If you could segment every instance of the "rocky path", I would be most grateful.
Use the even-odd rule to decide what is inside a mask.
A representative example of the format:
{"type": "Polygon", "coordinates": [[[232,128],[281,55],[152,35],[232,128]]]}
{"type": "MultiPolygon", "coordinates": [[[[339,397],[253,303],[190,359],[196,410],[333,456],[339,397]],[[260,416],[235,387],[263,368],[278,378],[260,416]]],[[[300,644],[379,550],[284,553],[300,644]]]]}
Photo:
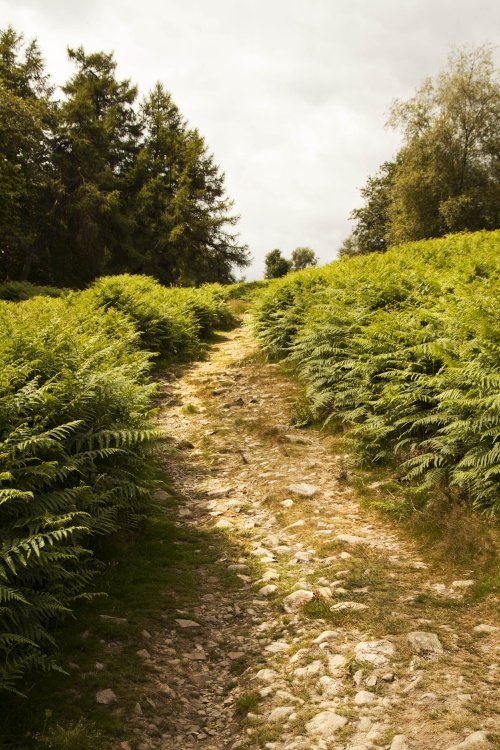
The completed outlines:
{"type": "Polygon", "coordinates": [[[288,422],[296,386],[274,366],[261,363],[249,333],[243,326],[227,334],[212,349],[209,360],[194,365],[183,377],[163,382],[164,407],[159,418],[165,435],[174,437],[179,449],[164,461],[182,500],[168,511],[177,524],[220,537],[222,553],[214,570],[206,569],[202,594],[191,610],[178,609],[173,626],[149,634],[144,657],[151,668],[146,700],[154,710],[147,718],[139,705],[131,721],[132,739],[119,747],[136,750],[218,750],[262,748],[269,750],[438,750],[496,748],[499,736],[496,687],[499,633],[488,611],[473,603],[469,594],[475,574],[453,581],[453,573],[435,569],[387,522],[360,506],[345,481],[342,456],[337,455],[333,438],[319,432],[292,429],[288,422]]]}

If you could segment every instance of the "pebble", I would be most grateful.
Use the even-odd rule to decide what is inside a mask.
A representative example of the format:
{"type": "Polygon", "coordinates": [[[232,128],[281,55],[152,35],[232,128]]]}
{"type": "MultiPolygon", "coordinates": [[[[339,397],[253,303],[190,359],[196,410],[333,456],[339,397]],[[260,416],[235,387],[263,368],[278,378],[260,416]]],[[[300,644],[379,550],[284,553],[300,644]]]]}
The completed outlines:
{"type": "Polygon", "coordinates": [[[314,485],[306,483],[299,483],[295,484],[290,484],[287,489],[292,493],[300,496],[309,498],[314,496],[318,491],[318,487],[314,485]]]}

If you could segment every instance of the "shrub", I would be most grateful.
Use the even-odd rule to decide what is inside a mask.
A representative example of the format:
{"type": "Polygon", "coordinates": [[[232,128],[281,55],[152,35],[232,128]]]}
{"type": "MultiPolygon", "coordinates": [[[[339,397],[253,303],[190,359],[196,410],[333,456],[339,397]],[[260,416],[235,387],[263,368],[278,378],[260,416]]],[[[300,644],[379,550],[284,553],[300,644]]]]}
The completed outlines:
{"type": "Polygon", "coordinates": [[[397,458],[406,480],[418,480],[423,488],[439,487],[452,495],[471,499],[476,506],[491,512],[499,509],[498,481],[500,470],[500,374],[498,317],[497,312],[500,231],[452,236],[393,248],[386,253],[342,260],[320,270],[294,274],[291,278],[269,285],[257,306],[255,324],[259,340],[269,356],[288,357],[307,384],[310,407],[315,418],[341,419],[350,426],[359,453],[367,463],[397,458]]]}

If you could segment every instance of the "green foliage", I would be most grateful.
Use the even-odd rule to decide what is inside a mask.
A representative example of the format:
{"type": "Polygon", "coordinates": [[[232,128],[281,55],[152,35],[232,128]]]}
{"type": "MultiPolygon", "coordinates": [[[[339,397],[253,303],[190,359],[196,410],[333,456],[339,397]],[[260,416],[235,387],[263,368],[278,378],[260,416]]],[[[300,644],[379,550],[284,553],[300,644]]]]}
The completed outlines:
{"type": "Polygon", "coordinates": [[[365,204],[351,213],[356,222],[352,235],[341,249],[342,256],[385,250],[389,245],[432,237],[440,237],[450,232],[492,230],[500,228],[500,191],[499,170],[500,136],[498,124],[500,116],[500,80],[493,62],[492,49],[487,46],[456,51],[450,56],[448,67],[434,79],[426,79],[411,99],[394,103],[389,124],[403,131],[403,144],[394,161],[384,163],[374,176],[369,178],[361,191],[365,204]]]}
{"type": "Polygon", "coordinates": [[[286,275],[292,268],[292,262],[286,259],[282,254],[280,249],[276,248],[266,255],[265,260],[265,278],[270,279],[279,278],[286,275]]]}
{"type": "Polygon", "coordinates": [[[313,267],[317,265],[318,260],[314,251],[308,247],[296,247],[292,253],[291,259],[293,270],[302,270],[308,267],[313,267]]]}
{"type": "Polygon", "coordinates": [[[71,611],[73,602],[87,594],[96,565],[94,554],[100,537],[138,526],[150,511],[150,497],[157,473],[154,451],[156,434],[152,424],[151,401],[154,389],[150,376],[153,353],[168,361],[190,358],[200,351],[200,337],[208,335],[214,326],[229,322],[221,291],[217,286],[194,290],[164,289],[147,277],[102,278],[92,289],[58,298],[38,296],[24,302],[0,302],[0,689],[12,689],[27,668],[56,668],[50,654],[53,644],[48,625],[71,611]]]}
{"type": "Polygon", "coordinates": [[[500,231],[458,235],[394,248],[385,253],[343,260],[317,271],[306,271],[271,284],[262,295],[256,310],[255,326],[262,346],[271,357],[288,357],[307,384],[312,418],[341,419],[349,425],[363,459],[369,463],[397,458],[405,479],[418,481],[423,488],[438,487],[456,497],[471,498],[476,506],[495,512],[500,506],[498,483],[500,471],[499,429],[500,419],[500,368],[497,306],[499,289],[499,258],[500,231]]]}
{"type": "Polygon", "coordinates": [[[24,281],[8,281],[0,284],[0,300],[16,301],[27,300],[35,296],[61,297],[69,291],[58,287],[37,285],[24,281]]]}
{"type": "Polygon", "coordinates": [[[37,283],[81,288],[103,274],[127,272],[151,273],[164,284],[195,284],[233,281],[233,267],[246,267],[249,262],[247,247],[239,243],[235,227],[238,221],[225,190],[224,176],[197,130],[189,128],[169,94],[160,83],[138,105],[136,88],[129,79],[119,80],[113,53],[102,52],[87,53],[83,48],[67,49],[75,71],[61,89],[65,97],[57,101],[44,70],[43,60],[36,42],[26,43],[12,28],[0,31],[0,255],[0,280],[28,280],[37,283]]]}

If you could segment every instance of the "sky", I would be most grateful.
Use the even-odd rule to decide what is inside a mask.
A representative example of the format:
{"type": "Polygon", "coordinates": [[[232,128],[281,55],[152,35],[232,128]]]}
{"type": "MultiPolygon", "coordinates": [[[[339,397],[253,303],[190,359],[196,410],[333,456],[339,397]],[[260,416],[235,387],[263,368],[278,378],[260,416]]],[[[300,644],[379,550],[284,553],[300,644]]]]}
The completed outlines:
{"type": "Polygon", "coordinates": [[[362,204],[359,190],[381,163],[395,155],[400,143],[400,134],[385,127],[392,100],[409,98],[425,77],[435,75],[446,66],[448,54],[454,47],[499,42],[500,10],[496,0],[0,0],[0,28],[10,25],[30,39],[36,36],[55,84],[62,85],[73,70],[66,57],[66,47],[83,45],[87,51],[114,51],[118,77],[132,79],[143,95],[160,79],[191,126],[199,130],[226,176],[227,193],[235,202],[241,241],[247,243],[254,260],[244,274],[248,280],[263,277],[264,255],[277,246],[288,257],[296,246],[311,246],[322,263],[332,260],[352,228],[349,213],[362,204]]]}

